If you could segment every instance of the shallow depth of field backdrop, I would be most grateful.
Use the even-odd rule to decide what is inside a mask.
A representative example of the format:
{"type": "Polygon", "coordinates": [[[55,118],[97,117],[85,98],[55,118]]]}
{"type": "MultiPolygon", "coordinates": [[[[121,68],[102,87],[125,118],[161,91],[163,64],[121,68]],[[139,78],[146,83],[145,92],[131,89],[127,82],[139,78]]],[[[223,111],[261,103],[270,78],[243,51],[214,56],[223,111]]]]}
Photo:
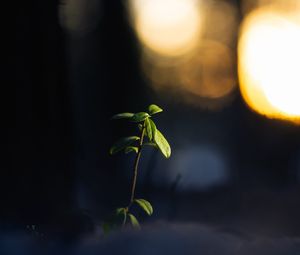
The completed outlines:
{"type": "Polygon", "coordinates": [[[165,110],[157,120],[157,124],[168,139],[172,148],[172,157],[166,161],[157,151],[147,148],[142,156],[137,189],[137,193],[151,201],[155,209],[154,216],[140,220],[147,226],[165,224],[196,226],[201,225],[242,236],[286,237],[299,238],[300,232],[300,0],[87,0],[65,0],[63,1],[33,1],[20,3],[11,10],[17,22],[7,21],[9,29],[15,34],[16,41],[8,46],[9,55],[1,95],[1,148],[0,195],[1,201],[0,220],[1,232],[24,228],[28,225],[35,225],[49,236],[61,236],[68,239],[97,232],[98,226],[113,209],[128,201],[133,159],[132,155],[109,156],[109,147],[121,135],[131,135],[132,129],[125,124],[118,124],[109,120],[113,114],[125,111],[133,112],[145,110],[153,102],[165,110]]]}

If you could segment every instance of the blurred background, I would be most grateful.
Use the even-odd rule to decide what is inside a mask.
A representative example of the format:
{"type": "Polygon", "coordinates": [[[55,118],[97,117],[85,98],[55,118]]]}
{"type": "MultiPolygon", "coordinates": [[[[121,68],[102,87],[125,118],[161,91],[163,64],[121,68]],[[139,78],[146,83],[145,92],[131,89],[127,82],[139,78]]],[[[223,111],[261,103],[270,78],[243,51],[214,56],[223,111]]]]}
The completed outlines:
{"type": "Polygon", "coordinates": [[[135,127],[122,122],[113,122],[109,119],[114,113],[144,111],[152,102],[162,107],[165,111],[157,117],[157,125],[169,141],[172,148],[172,157],[166,161],[158,152],[147,148],[142,156],[137,189],[138,196],[148,198],[155,208],[154,216],[141,220],[149,224],[160,222],[191,224],[202,224],[222,229],[228,232],[272,236],[300,236],[300,70],[300,0],[88,0],[55,0],[22,2],[10,9],[16,18],[16,22],[8,21],[8,30],[15,36],[12,44],[8,39],[6,66],[1,96],[1,154],[0,191],[1,197],[0,226],[3,231],[26,228],[29,224],[38,226],[41,232],[71,238],[86,233],[92,233],[115,208],[127,203],[129,196],[133,155],[110,156],[108,152],[111,144],[122,135],[135,135],[135,127]]]}

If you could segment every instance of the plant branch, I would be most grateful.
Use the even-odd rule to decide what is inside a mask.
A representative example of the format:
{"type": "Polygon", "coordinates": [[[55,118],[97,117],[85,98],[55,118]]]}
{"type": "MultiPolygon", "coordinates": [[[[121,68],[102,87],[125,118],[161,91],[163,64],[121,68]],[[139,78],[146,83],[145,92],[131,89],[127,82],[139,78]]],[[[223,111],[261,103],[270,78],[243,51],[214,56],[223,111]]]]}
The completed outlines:
{"type": "Polygon", "coordinates": [[[134,170],[132,183],[131,194],[130,201],[128,207],[129,208],[132,204],[134,200],[136,184],[137,180],[138,169],[139,159],[140,161],[142,147],[145,134],[145,123],[144,121],[143,126],[141,132],[140,138],[139,141],[138,150],[134,163],[134,170]]]}

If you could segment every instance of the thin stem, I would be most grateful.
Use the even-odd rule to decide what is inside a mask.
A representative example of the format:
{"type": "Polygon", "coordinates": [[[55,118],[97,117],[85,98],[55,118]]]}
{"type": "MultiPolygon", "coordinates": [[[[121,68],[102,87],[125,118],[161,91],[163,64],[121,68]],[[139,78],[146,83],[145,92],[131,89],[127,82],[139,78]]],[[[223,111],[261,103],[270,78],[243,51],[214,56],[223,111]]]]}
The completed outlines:
{"type": "Polygon", "coordinates": [[[122,223],[122,227],[124,227],[126,223],[127,217],[127,213],[125,210],[124,215],[123,222],[122,223]]]}
{"type": "Polygon", "coordinates": [[[138,151],[134,162],[134,171],[132,183],[131,194],[130,201],[128,207],[129,208],[132,204],[134,200],[136,185],[138,169],[139,159],[140,161],[142,147],[145,134],[145,123],[144,121],[141,133],[138,147],[138,151]]]}

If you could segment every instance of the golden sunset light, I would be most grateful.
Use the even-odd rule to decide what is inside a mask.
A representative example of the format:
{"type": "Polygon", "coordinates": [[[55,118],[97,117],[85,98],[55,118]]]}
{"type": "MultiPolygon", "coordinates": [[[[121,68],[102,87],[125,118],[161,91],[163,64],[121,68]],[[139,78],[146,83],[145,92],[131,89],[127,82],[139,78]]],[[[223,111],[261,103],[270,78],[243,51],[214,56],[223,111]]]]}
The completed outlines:
{"type": "Polygon", "coordinates": [[[300,28],[299,15],[298,17],[292,13],[276,12],[263,9],[252,13],[248,16],[242,26],[239,42],[238,50],[239,58],[239,76],[242,95],[250,107],[256,111],[272,118],[299,120],[300,116],[300,102],[299,98],[300,92],[300,74],[299,70],[300,62],[300,28]]]}

